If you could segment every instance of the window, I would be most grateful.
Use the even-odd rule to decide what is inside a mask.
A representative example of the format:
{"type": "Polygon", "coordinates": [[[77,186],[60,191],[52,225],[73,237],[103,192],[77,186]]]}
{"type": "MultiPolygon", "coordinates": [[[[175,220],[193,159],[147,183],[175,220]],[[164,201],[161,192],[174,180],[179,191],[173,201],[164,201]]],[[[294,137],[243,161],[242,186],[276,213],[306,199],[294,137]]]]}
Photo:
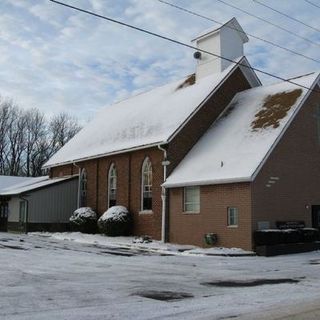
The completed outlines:
{"type": "Polygon", "coordinates": [[[228,226],[230,226],[237,227],[238,225],[238,209],[234,207],[229,207],[228,210],[228,226]]]}
{"type": "Polygon", "coordinates": [[[200,187],[198,186],[193,186],[191,187],[185,187],[184,190],[184,212],[195,213],[199,213],[200,211],[200,187]]]}
{"type": "Polygon", "coordinates": [[[116,205],[116,201],[117,185],[117,173],[116,169],[115,164],[112,163],[109,170],[108,177],[108,208],[109,208],[116,205]]]}
{"type": "Polygon", "coordinates": [[[79,205],[80,207],[84,207],[86,206],[87,194],[87,174],[85,169],[82,169],[80,177],[80,193],[79,197],[80,197],[79,201],[79,205]]]}
{"type": "Polygon", "coordinates": [[[26,202],[24,201],[20,201],[19,206],[19,222],[21,223],[25,223],[26,213],[26,202]]]}
{"type": "Polygon", "coordinates": [[[152,166],[151,161],[147,158],[146,158],[143,163],[142,168],[142,202],[141,206],[143,211],[146,210],[152,210],[152,166]]]}

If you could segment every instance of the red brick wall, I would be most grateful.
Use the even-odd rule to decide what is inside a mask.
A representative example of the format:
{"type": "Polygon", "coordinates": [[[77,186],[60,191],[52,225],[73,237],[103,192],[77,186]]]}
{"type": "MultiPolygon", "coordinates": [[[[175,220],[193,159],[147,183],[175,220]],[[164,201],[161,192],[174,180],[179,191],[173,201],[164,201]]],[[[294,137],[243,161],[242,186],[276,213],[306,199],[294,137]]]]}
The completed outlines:
{"type": "Polygon", "coordinates": [[[176,188],[170,189],[170,217],[169,226],[170,232],[169,234],[170,242],[182,244],[191,244],[201,246],[205,246],[204,237],[205,233],[217,233],[218,237],[218,241],[217,246],[232,247],[239,247],[248,250],[252,250],[251,209],[251,188],[249,183],[239,183],[235,184],[200,186],[200,214],[189,214],[183,212],[183,188],[176,188]],[[237,207],[239,212],[239,223],[238,227],[227,227],[227,207],[237,207]]]}
{"type": "Polygon", "coordinates": [[[318,139],[317,129],[316,108],[319,104],[320,99],[320,95],[312,94],[295,118],[266,162],[257,176],[253,184],[253,230],[257,229],[257,221],[270,221],[271,227],[275,227],[275,222],[281,220],[303,220],[309,226],[311,226],[311,205],[320,205],[320,143],[318,139]],[[280,177],[271,187],[266,187],[271,177],[280,177]]]}
{"type": "Polygon", "coordinates": [[[78,174],[79,171],[77,167],[76,168],[73,164],[69,164],[67,165],[50,168],[50,177],[60,177],[65,176],[78,174]]]}
{"type": "MultiPolygon", "coordinates": [[[[161,195],[161,185],[163,182],[163,169],[162,164],[163,156],[163,152],[156,148],[150,148],[143,150],[90,160],[82,162],[76,163],[79,166],[86,169],[87,175],[87,205],[93,208],[100,216],[107,210],[108,188],[108,174],[111,163],[115,163],[117,170],[117,204],[127,207],[134,216],[134,235],[149,235],[156,239],[161,239],[161,233],[162,208],[161,195]],[[153,175],[152,212],[141,212],[141,172],[143,161],[148,156],[152,163],[153,175]]],[[[61,173],[69,175],[71,171],[71,166],[62,166],[51,169],[52,176],[59,176],[61,173]]],[[[78,167],[73,167],[76,168],[75,174],[78,173],[78,167]]]]}

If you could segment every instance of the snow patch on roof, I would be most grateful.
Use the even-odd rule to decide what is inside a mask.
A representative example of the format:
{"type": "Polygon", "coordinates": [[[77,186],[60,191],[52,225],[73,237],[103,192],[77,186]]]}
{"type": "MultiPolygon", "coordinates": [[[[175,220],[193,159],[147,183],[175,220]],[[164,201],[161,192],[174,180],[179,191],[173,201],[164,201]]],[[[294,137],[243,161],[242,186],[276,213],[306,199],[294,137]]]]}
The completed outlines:
{"type": "MultiPolygon", "coordinates": [[[[273,85],[253,88],[237,94],[224,112],[192,149],[167,179],[163,186],[168,187],[235,182],[250,181],[253,175],[283,131],[286,126],[293,117],[303,99],[309,91],[287,82],[282,82],[273,85]]],[[[311,88],[319,73],[296,79],[295,83],[311,88]]]]}
{"type": "MultiPolygon", "coordinates": [[[[166,143],[170,137],[211,93],[237,66],[232,65],[221,73],[212,74],[195,82],[191,81],[186,78],[152,90],[107,107],[98,113],[95,119],[84,128],[52,157],[43,167],[48,167],[83,159],[100,156],[161,143],[166,143]]],[[[243,61],[243,58],[239,58],[236,62],[243,61]]]]}

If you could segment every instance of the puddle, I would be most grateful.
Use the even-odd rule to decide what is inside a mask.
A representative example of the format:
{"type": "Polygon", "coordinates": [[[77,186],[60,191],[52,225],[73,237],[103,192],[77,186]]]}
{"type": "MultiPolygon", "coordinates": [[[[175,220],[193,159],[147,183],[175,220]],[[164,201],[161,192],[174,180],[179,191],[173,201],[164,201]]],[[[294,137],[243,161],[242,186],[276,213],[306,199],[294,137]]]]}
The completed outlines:
{"type": "Polygon", "coordinates": [[[130,257],[134,255],[130,253],[126,253],[117,251],[102,251],[99,253],[114,255],[119,256],[123,256],[130,257]]]}
{"type": "Polygon", "coordinates": [[[139,292],[134,295],[137,295],[146,298],[163,301],[177,301],[194,297],[193,295],[188,293],[182,292],[162,291],[154,291],[150,290],[152,291],[145,291],[139,292]]]}
{"type": "Polygon", "coordinates": [[[265,285],[279,284],[288,283],[298,283],[300,280],[288,278],[282,278],[278,279],[263,279],[243,280],[236,280],[222,281],[218,281],[206,282],[200,284],[202,285],[208,286],[227,287],[249,287],[265,285]]]}
{"type": "Polygon", "coordinates": [[[6,248],[20,250],[29,250],[27,249],[19,246],[9,245],[2,245],[4,244],[0,245],[0,248],[6,248]]]}

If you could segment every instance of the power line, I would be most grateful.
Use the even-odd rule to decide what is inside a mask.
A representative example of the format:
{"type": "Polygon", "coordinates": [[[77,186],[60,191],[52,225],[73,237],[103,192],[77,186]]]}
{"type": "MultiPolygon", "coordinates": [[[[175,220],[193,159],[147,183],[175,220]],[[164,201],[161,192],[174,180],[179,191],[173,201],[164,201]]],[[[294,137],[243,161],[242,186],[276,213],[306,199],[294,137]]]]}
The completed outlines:
{"type": "Polygon", "coordinates": [[[318,29],[304,22],[289,15],[283,12],[265,4],[257,0],[254,0],[252,1],[264,7],[269,9],[270,10],[288,18],[305,26],[314,30],[315,31],[320,32],[320,29],[318,29]]]}
{"type": "Polygon", "coordinates": [[[320,5],[318,5],[308,0],[306,0],[304,1],[314,6],[315,7],[320,8],[320,5]]]}
{"type": "Polygon", "coordinates": [[[296,37],[304,40],[312,44],[320,47],[320,44],[309,39],[293,32],[292,31],[281,26],[265,19],[249,12],[236,6],[226,2],[222,0],[216,0],[225,5],[235,9],[250,16],[260,20],[281,30],[296,37]]]}
{"type": "Polygon", "coordinates": [[[243,34],[259,40],[276,47],[291,53],[302,57],[315,62],[320,63],[320,60],[307,56],[303,54],[290,49],[277,44],[271,41],[262,38],[252,34],[245,32],[242,30],[237,28],[230,25],[227,25],[212,18],[190,10],[185,8],[166,1],[164,0],[156,0],[159,1],[159,2],[185,12],[192,15],[211,21],[216,23],[220,25],[224,25],[226,27],[230,29],[235,30],[243,34]]]}
{"type": "Polygon", "coordinates": [[[284,78],[259,69],[254,67],[249,66],[239,62],[233,60],[205,50],[201,49],[180,41],[156,33],[127,23],[98,14],[84,9],[67,4],[56,0],[48,0],[52,2],[80,12],[88,14],[114,23],[120,25],[139,31],[170,42],[183,46],[190,49],[196,50],[221,59],[228,61],[232,63],[246,68],[257,72],[271,77],[282,81],[287,82],[310,91],[320,93],[320,91],[311,88],[292,81],[284,78]]]}

